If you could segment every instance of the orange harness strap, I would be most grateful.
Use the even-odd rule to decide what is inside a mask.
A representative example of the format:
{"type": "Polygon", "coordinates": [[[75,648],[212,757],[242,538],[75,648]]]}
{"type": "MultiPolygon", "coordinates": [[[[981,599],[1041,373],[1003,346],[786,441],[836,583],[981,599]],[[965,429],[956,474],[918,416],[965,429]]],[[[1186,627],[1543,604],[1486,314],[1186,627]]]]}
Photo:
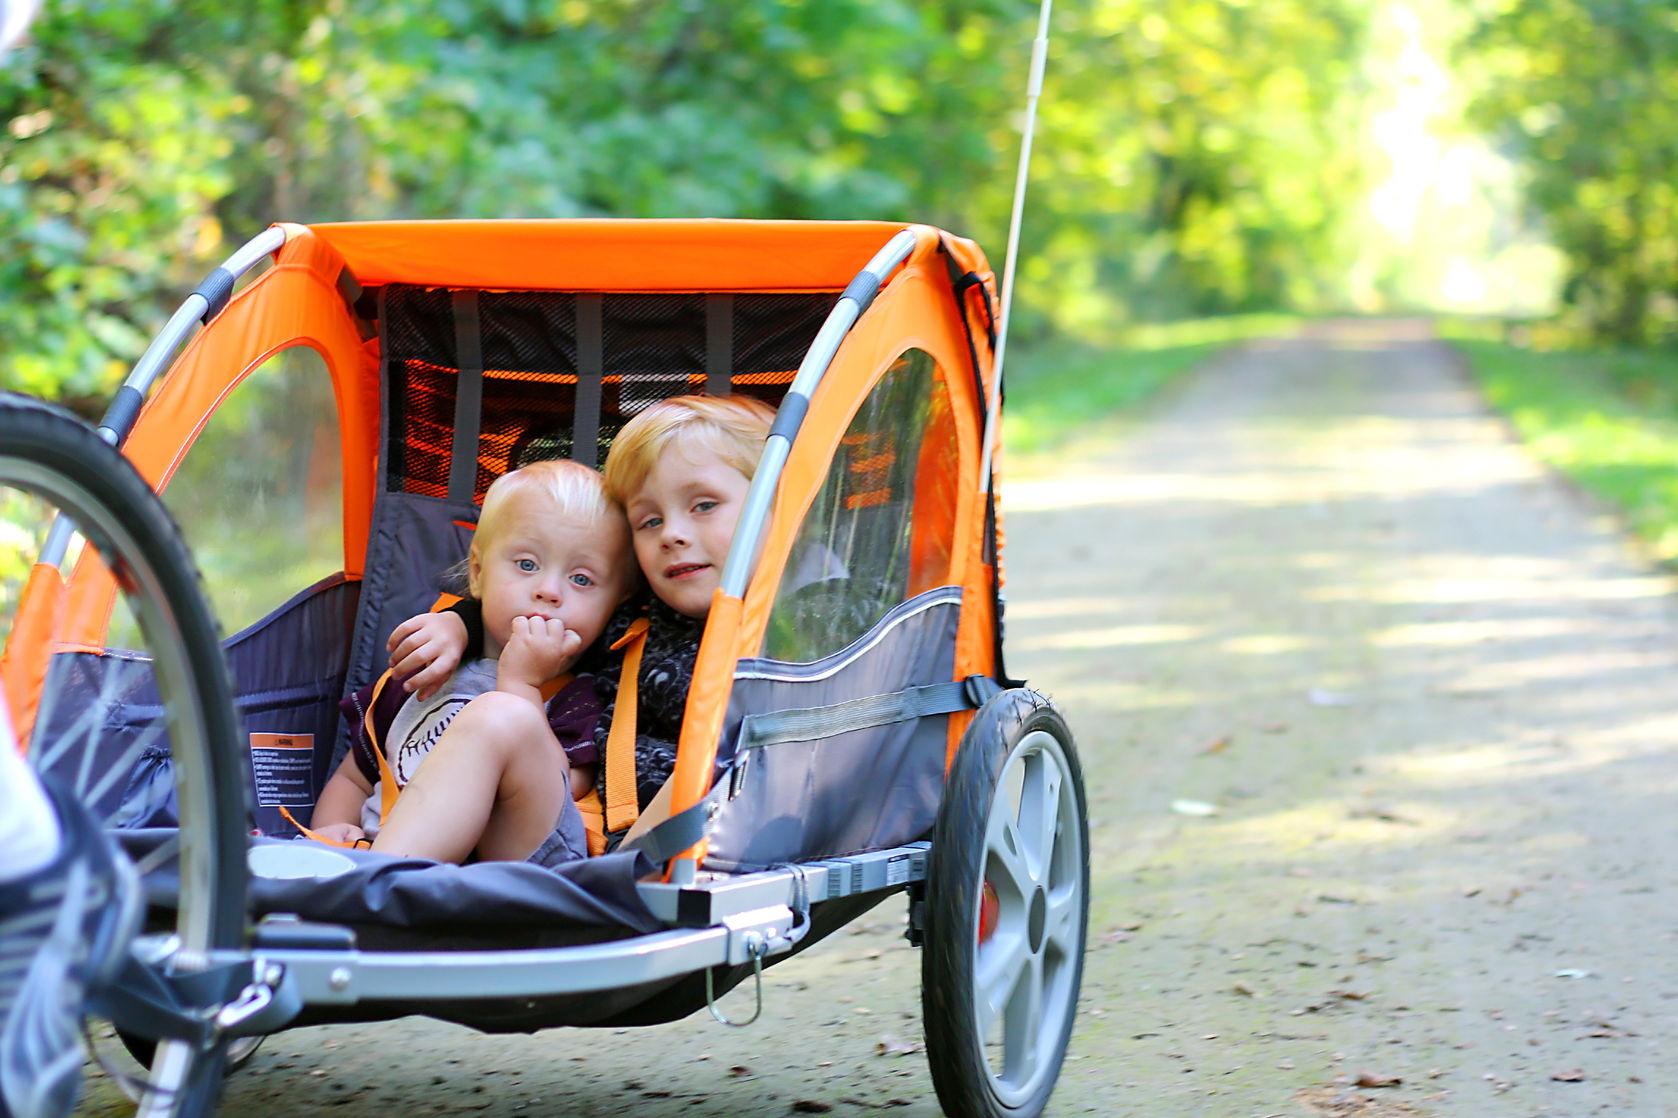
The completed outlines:
{"type": "Polygon", "coordinates": [[[649,621],[645,617],[634,620],[624,636],[611,647],[625,649],[611,727],[608,736],[605,763],[604,821],[607,832],[619,832],[633,825],[639,817],[636,771],[635,744],[637,724],[637,697],[640,665],[649,621]]]}

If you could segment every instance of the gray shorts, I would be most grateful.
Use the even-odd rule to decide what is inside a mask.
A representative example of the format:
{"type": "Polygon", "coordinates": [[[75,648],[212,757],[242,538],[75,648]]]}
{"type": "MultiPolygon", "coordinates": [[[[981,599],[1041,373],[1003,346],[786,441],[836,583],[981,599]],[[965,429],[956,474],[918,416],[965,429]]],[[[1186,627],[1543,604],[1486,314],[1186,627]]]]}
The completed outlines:
{"type": "Polygon", "coordinates": [[[553,830],[525,861],[546,868],[551,868],[567,862],[588,858],[586,829],[580,811],[573,800],[567,795],[553,830]]]}

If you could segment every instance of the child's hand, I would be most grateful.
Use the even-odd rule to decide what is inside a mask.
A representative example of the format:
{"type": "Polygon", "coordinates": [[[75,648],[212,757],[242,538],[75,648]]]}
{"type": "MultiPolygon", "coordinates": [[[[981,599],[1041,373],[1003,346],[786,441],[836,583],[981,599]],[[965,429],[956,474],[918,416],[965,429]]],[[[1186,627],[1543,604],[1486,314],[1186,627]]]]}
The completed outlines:
{"type": "Polygon", "coordinates": [[[324,824],[313,829],[317,835],[329,840],[349,844],[367,837],[365,831],[356,824],[344,822],[324,824]]]}
{"type": "Polygon", "coordinates": [[[423,701],[433,695],[458,665],[467,643],[466,623],[453,612],[423,613],[410,618],[396,627],[387,642],[391,668],[398,678],[412,674],[404,683],[404,689],[423,701]]]}
{"type": "Polygon", "coordinates": [[[501,690],[512,690],[518,687],[537,688],[571,666],[583,650],[580,634],[566,628],[562,621],[538,617],[514,617],[511,633],[500,655],[497,673],[497,687],[501,690]]]}

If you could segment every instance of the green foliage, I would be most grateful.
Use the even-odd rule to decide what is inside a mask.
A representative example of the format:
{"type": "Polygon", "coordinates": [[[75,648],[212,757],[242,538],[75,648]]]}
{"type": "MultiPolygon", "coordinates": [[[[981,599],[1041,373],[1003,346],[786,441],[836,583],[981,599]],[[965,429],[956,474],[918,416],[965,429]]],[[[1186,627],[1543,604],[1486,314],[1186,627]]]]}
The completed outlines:
{"type": "Polygon", "coordinates": [[[1457,325],[1441,330],[1466,357],[1483,392],[1541,460],[1576,481],[1581,487],[1623,512],[1629,527],[1666,563],[1678,562],[1678,388],[1670,375],[1670,356],[1655,351],[1627,349],[1535,349],[1486,338],[1483,333],[1457,325]]]}
{"type": "MultiPolygon", "coordinates": [[[[81,402],[106,395],[182,295],[233,247],[275,220],[580,215],[918,219],[975,236],[1000,261],[1011,197],[1024,79],[1038,6],[1029,0],[746,0],[723,4],[622,0],[453,0],[355,5],[344,0],[255,0],[228,6],[193,0],[68,0],[45,6],[28,42],[0,60],[0,384],[81,402]]],[[[1206,312],[1314,305],[1333,299],[1361,189],[1362,39],[1370,0],[1093,0],[1056,11],[1014,325],[1028,334],[1206,312]]]]}
{"type": "Polygon", "coordinates": [[[1527,200],[1544,218],[1552,238],[1567,256],[1568,274],[1563,296],[1597,337],[1625,345],[1678,336],[1678,8],[1650,0],[1497,0],[1484,6],[1483,18],[1465,44],[1464,57],[1483,73],[1483,88],[1473,108],[1474,120],[1499,137],[1528,174],[1527,200]]]}

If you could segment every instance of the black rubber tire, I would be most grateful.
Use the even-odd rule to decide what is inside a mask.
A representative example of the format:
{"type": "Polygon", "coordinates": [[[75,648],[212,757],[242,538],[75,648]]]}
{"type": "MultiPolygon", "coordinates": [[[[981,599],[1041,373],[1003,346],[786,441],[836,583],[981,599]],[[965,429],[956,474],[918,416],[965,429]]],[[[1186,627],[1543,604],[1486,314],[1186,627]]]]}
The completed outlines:
{"type": "MultiPolygon", "coordinates": [[[[0,392],[0,491],[26,491],[62,510],[117,575],[121,591],[140,629],[162,699],[156,724],[167,737],[179,814],[179,903],[165,932],[180,937],[174,965],[189,966],[212,950],[238,948],[246,930],[246,837],[250,812],[241,729],[219,631],[188,550],[162,502],[121,453],[104,442],[93,429],[65,411],[29,397],[0,392]]],[[[159,1098],[171,1099],[177,1116],[209,1114],[220,1091],[224,1052],[203,1053],[181,1042],[159,1045],[149,1078],[159,1098]]],[[[73,756],[74,737],[43,746],[38,732],[26,755],[34,764],[50,749],[73,756]]],[[[68,789],[86,802],[95,798],[89,786],[105,773],[83,773],[68,789]]],[[[10,618],[0,618],[0,638],[10,637],[10,618]]],[[[55,768],[60,788],[67,783],[55,768]]]]}
{"type": "Polygon", "coordinates": [[[1034,1118],[1042,1112],[1054,1088],[1076,1016],[1089,907],[1088,829],[1084,788],[1072,735],[1058,709],[1047,698],[1023,688],[995,694],[976,714],[964,736],[948,778],[929,853],[924,916],[922,991],[925,1037],[932,1078],[945,1113],[953,1118],[1034,1118]],[[991,993],[1001,991],[993,977],[1010,949],[1022,962],[1002,1008],[981,1021],[982,950],[993,967],[991,993]],[[1021,804],[1046,806],[1053,822],[1036,827],[1040,874],[1022,857],[1012,871],[996,846],[1012,844],[1016,852],[1032,841],[1020,824],[1021,804]],[[981,903],[987,875],[1003,883],[995,925],[981,944],[981,903]],[[1034,1014],[1027,984],[1034,982],[1039,996],[1034,1014]]]}

